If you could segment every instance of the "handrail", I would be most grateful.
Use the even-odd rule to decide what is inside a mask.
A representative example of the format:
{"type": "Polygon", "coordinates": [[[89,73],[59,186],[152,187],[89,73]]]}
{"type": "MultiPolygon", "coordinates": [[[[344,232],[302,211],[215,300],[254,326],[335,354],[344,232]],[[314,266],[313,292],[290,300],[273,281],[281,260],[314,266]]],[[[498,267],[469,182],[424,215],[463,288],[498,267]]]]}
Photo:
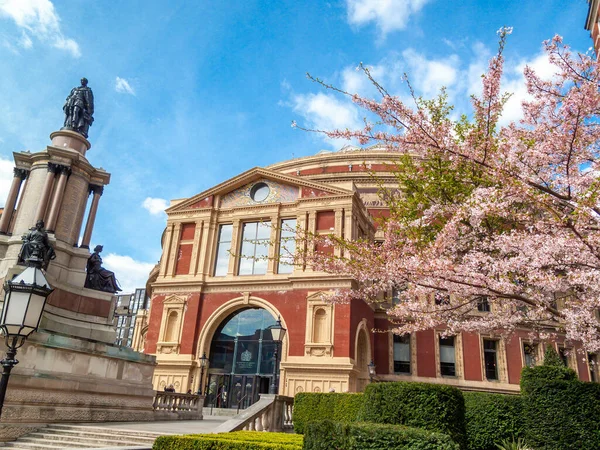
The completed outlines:
{"type": "Polygon", "coordinates": [[[276,431],[280,432],[292,428],[292,414],[294,398],[290,397],[271,394],[261,394],[259,401],[255,403],[238,415],[220,425],[214,432],[216,433],[242,430],[257,431],[276,431]]]}
{"type": "Polygon", "coordinates": [[[249,394],[247,394],[243,396],[237,403],[237,412],[235,413],[239,414],[240,409],[240,405],[246,397],[248,397],[249,394]]]}
{"type": "Polygon", "coordinates": [[[211,406],[210,415],[212,415],[215,404],[222,395],[223,393],[224,392],[220,392],[213,400],[211,403],[211,406]]]}

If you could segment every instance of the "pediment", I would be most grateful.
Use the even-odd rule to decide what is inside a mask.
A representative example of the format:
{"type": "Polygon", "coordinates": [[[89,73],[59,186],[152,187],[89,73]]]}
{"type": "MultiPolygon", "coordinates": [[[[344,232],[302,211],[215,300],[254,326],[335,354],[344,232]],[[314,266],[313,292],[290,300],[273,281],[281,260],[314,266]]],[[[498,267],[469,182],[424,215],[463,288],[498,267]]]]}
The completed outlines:
{"type": "Polygon", "coordinates": [[[163,305],[167,305],[167,304],[171,306],[178,305],[185,305],[186,301],[186,299],[175,295],[172,295],[164,300],[163,305]]]}
{"type": "Polygon", "coordinates": [[[309,180],[303,178],[285,174],[262,168],[254,168],[199,194],[181,202],[167,209],[167,213],[192,209],[213,207],[216,197],[220,198],[220,207],[224,208],[275,203],[292,202],[302,198],[320,197],[346,195],[353,195],[352,191],[309,180]],[[255,195],[260,188],[260,196],[255,195]]]}
{"type": "Polygon", "coordinates": [[[316,292],[310,293],[307,297],[307,302],[312,304],[327,305],[331,305],[331,303],[327,301],[327,297],[331,295],[333,293],[330,291],[318,291],[316,292]]]}

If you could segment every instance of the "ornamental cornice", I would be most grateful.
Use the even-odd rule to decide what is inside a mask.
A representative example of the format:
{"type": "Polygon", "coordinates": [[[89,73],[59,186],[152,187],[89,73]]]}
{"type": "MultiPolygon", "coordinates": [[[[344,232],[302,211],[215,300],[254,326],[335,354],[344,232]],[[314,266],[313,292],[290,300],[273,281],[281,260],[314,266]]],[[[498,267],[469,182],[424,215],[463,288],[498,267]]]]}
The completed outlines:
{"type": "Polygon", "coordinates": [[[251,215],[262,215],[269,216],[278,212],[278,210],[287,209],[302,208],[302,204],[307,203],[313,204],[318,203],[329,206],[333,203],[351,199],[355,194],[355,192],[348,192],[347,194],[316,197],[307,197],[299,198],[293,202],[272,203],[270,204],[248,205],[237,207],[219,208],[213,207],[202,209],[187,209],[179,211],[173,211],[168,213],[169,218],[175,219],[178,222],[187,219],[210,218],[209,212],[216,211],[220,218],[227,217],[234,218],[238,216],[251,215]]]}
{"type": "Polygon", "coordinates": [[[152,295],[181,296],[202,293],[215,293],[230,292],[234,293],[245,292],[259,292],[280,291],[303,290],[329,290],[339,288],[351,288],[354,282],[350,279],[330,278],[326,276],[319,279],[312,278],[306,279],[298,279],[276,280],[271,279],[263,280],[238,280],[231,278],[221,281],[208,281],[204,283],[189,283],[172,281],[163,283],[159,282],[152,283],[152,295]]]}
{"type": "Polygon", "coordinates": [[[325,186],[321,184],[302,177],[297,177],[292,175],[274,171],[267,169],[256,167],[226,181],[210,189],[191,197],[176,205],[167,209],[168,215],[179,209],[185,210],[190,209],[188,206],[211,195],[218,195],[225,192],[229,192],[250,182],[258,177],[274,180],[287,184],[309,187],[320,190],[330,190],[332,195],[341,195],[347,193],[348,191],[339,187],[325,186]]]}
{"type": "Polygon", "coordinates": [[[281,362],[280,367],[288,371],[298,370],[302,372],[309,371],[327,372],[350,371],[354,371],[354,365],[346,363],[335,363],[335,357],[324,360],[322,364],[302,362],[297,363],[291,362],[281,362]]]}

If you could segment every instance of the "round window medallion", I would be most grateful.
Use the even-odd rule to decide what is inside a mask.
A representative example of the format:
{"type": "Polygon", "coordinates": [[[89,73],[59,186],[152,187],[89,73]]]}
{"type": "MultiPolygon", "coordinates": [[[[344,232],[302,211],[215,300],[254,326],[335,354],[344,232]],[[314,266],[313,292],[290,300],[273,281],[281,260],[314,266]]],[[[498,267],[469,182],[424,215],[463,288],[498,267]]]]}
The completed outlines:
{"type": "Polygon", "coordinates": [[[267,199],[270,193],[269,187],[265,182],[256,183],[252,188],[250,192],[250,197],[256,202],[261,202],[267,199]]]}

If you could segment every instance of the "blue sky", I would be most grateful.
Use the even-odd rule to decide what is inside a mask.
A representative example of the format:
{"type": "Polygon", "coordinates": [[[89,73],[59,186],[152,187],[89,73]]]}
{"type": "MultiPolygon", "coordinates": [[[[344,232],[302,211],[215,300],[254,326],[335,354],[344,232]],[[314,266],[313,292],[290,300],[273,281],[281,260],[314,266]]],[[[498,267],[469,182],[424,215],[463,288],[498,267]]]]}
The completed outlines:
{"type": "Polygon", "coordinates": [[[0,204],[4,203],[12,173],[12,151],[40,151],[49,143],[49,134],[62,126],[64,98],[83,76],[87,77],[96,99],[95,121],[89,133],[92,147],[87,156],[92,165],[103,167],[112,174],[111,184],[104,190],[92,242],[104,245],[103,259],[127,291],[144,284],[149,269],[160,257],[160,238],[167,218],[162,211],[170,199],[191,196],[250,168],[317,153],[321,149],[338,149],[344,145],[290,127],[292,120],[309,127],[327,128],[359,126],[362,115],[351,103],[326,91],[306,78],[307,72],[354,92],[371,95],[373,90],[355,68],[361,62],[372,67],[373,74],[393,93],[406,96],[402,73],[407,72],[419,95],[433,96],[443,84],[460,113],[468,108],[468,94],[477,92],[479,79],[496,47],[496,30],[502,26],[514,27],[505,52],[507,62],[504,89],[514,93],[503,120],[519,119],[519,103],[525,96],[521,74],[526,63],[546,74],[552,71],[541,52],[541,42],[558,33],[576,49],[585,53],[592,43],[584,26],[587,10],[586,0],[457,1],[417,0],[259,1],[255,0],[207,1],[98,1],[0,0],[0,204]]]}

